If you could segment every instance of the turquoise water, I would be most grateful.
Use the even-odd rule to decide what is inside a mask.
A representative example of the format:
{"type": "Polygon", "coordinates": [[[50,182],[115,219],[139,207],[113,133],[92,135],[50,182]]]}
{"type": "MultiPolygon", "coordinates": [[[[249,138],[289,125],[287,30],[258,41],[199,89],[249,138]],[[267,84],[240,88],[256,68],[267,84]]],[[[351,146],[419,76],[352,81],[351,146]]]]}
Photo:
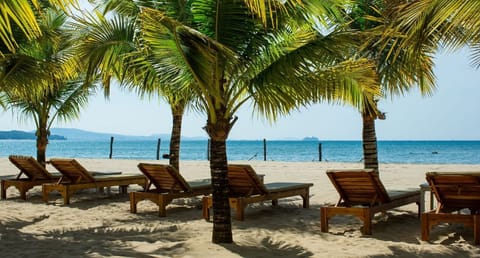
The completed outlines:
{"type": "MultiPolygon", "coordinates": [[[[411,163],[430,164],[434,163],[443,164],[480,164],[480,141],[378,141],[379,161],[383,163],[411,163]]],[[[319,161],[319,141],[266,141],[266,160],[281,161],[319,161]]],[[[75,141],[71,140],[61,141],[50,141],[47,151],[47,157],[98,158],[108,158],[110,151],[110,138],[103,141],[75,141]]],[[[321,141],[322,161],[349,162],[357,162],[362,160],[362,141],[321,141]]],[[[157,141],[119,141],[115,140],[113,146],[112,158],[117,159],[136,159],[155,160],[157,155],[157,141]]],[[[229,160],[264,160],[264,141],[227,141],[227,154],[229,160]]],[[[36,156],[35,141],[31,140],[0,140],[0,157],[6,157],[11,154],[28,155],[36,156]]],[[[181,160],[207,160],[207,140],[203,141],[183,141],[181,147],[181,160]]],[[[162,141],[160,147],[160,159],[163,154],[168,153],[169,141],[162,141]]]]}

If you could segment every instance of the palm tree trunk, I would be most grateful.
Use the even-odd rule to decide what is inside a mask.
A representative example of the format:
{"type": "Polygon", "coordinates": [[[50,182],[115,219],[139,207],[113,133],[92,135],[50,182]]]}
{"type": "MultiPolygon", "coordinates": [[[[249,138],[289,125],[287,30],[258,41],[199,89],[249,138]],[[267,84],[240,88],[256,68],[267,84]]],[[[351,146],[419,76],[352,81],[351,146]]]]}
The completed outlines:
{"type": "Polygon", "coordinates": [[[363,140],[364,167],[367,168],[374,169],[378,174],[378,156],[377,141],[375,127],[375,119],[370,116],[364,114],[362,115],[363,121],[363,130],[362,134],[363,140]]]}
{"type": "Polygon", "coordinates": [[[231,215],[229,203],[229,188],[227,172],[228,172],[228,167],[226,143],[229,132],[236,120],[231,121],[231,120],[225,118],[225,107],[220,107],[216,112],[216,118],[214,123],[209,117],[205,128],[211,140],[210,157],[210,165],[212,184],[212,197],[213,219],[213,224],[212,243],[232,243],[233,241],[231,223],[231,215]]]}
{"type": "Polygon", "coordinates": [[[36,137],[37,157],[37,161],[45,167],[46,165],[46,152],[48,141],[48,133],[47,129],[43,128],[38,128],[36,133],[36,137]]]}
{"type": "Polygon", "coordinates": [[[179,171],[179,160],[180,150],[181,134],[181,130],[184,110],[183,106],[178,105],[176,106],[171,106],[173,120],[172,125],[171,137],[170,141],[169,162],[170,165],[174,167],[179,171]]]}
{"type": "Polygon", "coordinates": [[[213,194],[212,192],[213,200],[213,226],[212,243],[232,243],[233,241],[231,225],[231,215],[228,197],[229,193],[227,172],[228,162],[227,164],[226,145],[226,139],[211,139],[211,151],[210,158],[211,156],[210,165],[212,182],[213,194]]]}

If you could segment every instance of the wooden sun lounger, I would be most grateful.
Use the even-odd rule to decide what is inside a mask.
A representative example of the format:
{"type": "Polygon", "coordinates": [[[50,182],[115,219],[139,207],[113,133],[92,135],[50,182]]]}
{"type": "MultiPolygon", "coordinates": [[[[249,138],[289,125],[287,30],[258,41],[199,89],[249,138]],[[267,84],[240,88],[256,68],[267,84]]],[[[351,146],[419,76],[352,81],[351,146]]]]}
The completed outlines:
{"type": "Polygon", "coordinates": [[[357,217],[363,221],[363,234],[371,235],[371,221],[374,215],[379,212],[384,212],[391,209],[406,205],[411,203],[415,203],[419,204],[420,198],[420,190],[398,191],[386,191],[378,175],[374,170],[362,169],[355,169],[351,170],[328,170],[327,175],[341,197],[336,206],[327,206],[321,207],[320,215],[321,217],[321,232],[328,232],[329,225],[328,224],[330,218],[339,215],[352,215],[357,217]]]}
{"type": "Polygon", "coordinates": [[[58,182],[43,184],[42,187],[43,200],[48,203],[49,197],[49,193],[53,191],[58,191],[62,196],[65,204],[69,204],[71,195],[76,191],[86,189],[90,189],[94,188],[99,189],[103,189],[104,187],[119,186],[120,192],[123,193],[127,193],[127,189],[130,184],[136,184],[145,187],[146,183],[146,178],[142,175],[130,175],[114,173],[112,174],[106,173],[99,173],[91,174],[79,163],[74,159],[51,159],[50,162],[62,175],[58,182]]]}
{"type": "Polygon", "coordinates": [[[187,182],[175,168],[169,165],[141,163],[137,166],[143,174],[148,178],[148,184],[144,191],[140,191],[130,192],[130,210],[133,214],[137,212],[137,203],[143,200],[149,200],[157,204],[159,208],[159,216],[166,217],[166,206],[173,200],[179,198],[186,198],[210,194],[212,190],[210,179],[206,179],[187,182]],[[151,189],[152,184],[155,188],[151,189]]]}
{"type": "Polygon", "coordinates": [[[36,186],[42,185],[44,183],[49,183],[57,181],[61,176],[58,174],[52,174],[47,171],[44,166],[37,162],[33,157],[29,156],[10,155],[9,158],[10,162],[16,166],[20,171],[18,175],[14,178],[10,179],[1,179],[1,198],[6,200],[6,192],[9,187],[13,186],[17,188],[20,193],[20,198],[26,200],[26,193],[32,188],[36,186]]]}
{"type": "Polygon", "coordinates": [[[480,244],[480,172],[430,172],[426,174],[426,179],[430,186],[438,202],[435,210],[426,212],[421,215],[422,227],[422,240],[428,241],[431,229],[436,225],[442,223],[458,223],[463,224],[467,227],[473,228],[474,240],[474,244],[480,244]],[[461,213],[460,211],[468,208],[470,214],[461,213]]]}
{"type": "MultiPolygon", "coordinates": [[[[294,183],[286,182],[270,183],[264,184],[262,178],[258,176],[250,165],[228,165],[228,176],[230,191],[229,203],[231,208],[236,209],[236,220],[244,220],[245,209],[248,204],[272,200],[272,206],[278,206],[278,199],[295,196],[300,196],[303,200],[303,208],[309,208],[309,188],[314,185],[310,183],[294,183]]],[[[203,219],[210,220],[210,209],[212,206],[212,196],[203,197],[203,219]]]]}

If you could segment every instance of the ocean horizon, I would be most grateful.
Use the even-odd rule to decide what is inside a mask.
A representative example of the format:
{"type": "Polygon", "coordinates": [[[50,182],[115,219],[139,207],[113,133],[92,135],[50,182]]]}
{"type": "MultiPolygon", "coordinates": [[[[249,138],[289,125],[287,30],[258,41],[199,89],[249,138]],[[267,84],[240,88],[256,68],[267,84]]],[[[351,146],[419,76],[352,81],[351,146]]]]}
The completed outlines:
{"type": "MultiPolygon", "coordinates": [[[[227,145],[227,154],[228,160],[257,160],[298,162],[303,161],[359,162],[363,161],[362,141],[331,141],[277,140],[267,140],[265,149],[263,140],[228,140],[227,145]]],[[[480,141],[461,140],[457,141],[397,140],[380,140],[378,144],[378,157],[380,163],[431,164],[480,164],[480,141]]],[[[109,159],[110,153],[110,138],[103,140],[91,140],[87,141],[75,140],[50,140],[47,150],[47,159],[53,157],[109,159]]],[[[157,160],[157,140],[114,140],[111,154],[113,159],[130,159],[157,160]]],[[[11,154],[36,156],[35,140],[0,140],[0,157],[7,157],[11,154]]],[[[208,140],[189,140],[181,142],[180,160],[208,160],[208,140]]],[[[158,155],[159,160],[169,152],[169,140],[161,140],[158,155]]]]}

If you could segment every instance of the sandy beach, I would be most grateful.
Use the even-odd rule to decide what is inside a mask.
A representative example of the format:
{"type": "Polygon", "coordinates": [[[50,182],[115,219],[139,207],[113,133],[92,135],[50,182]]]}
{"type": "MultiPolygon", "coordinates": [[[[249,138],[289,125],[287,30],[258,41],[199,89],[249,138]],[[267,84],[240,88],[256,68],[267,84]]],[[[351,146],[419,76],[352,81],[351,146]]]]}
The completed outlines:
{"type": "MultiPolygon", "coordinates": [[[[329,234],[320,232],[320,206],[335,203],[338,199],[338,195],[325,174],[326,169],[360,168],[364,165],[359,163],[308,162],[238,161],[229,163],[251,164],[257,172],[265,175],[265,182],[306,182],[315,184],[311,189],[310,209],[301,208],[301,197],[281,199],[278,207],[272,208],[269,203],[251,205],[246,210],[244,221],[232,221],[234,244],[217,245],[211,243],[212,223],[202,219],[200,198],[178,199],[167,207],[167,217],[158,217],[158,207],[149,201],[139,202],[137,215],[130,213],[128,196],[118,194],[118,189],[113,188],[110,194],[85,191],[74,194],[69,205],[63,205],[59,194],[50,197],[54,202],[47,205],[41,201],[41,187],[36,187],[28,192],[26,201],[20,200],[18,191],[12,187],[7,192],[7,200],[0,201],[0,248],[2,257],[480,257],[480,249],[473,245],[473,231],[458,225],[438,226],[432,231],[429,242],[420,241],[420,221],[417,215],[417,206],[413,204],[389,211],[386,215],[379,214],[373,221],[373,235],[362,235],[360,231],[361,221],[351,217],[335,217],[331,221],[329,234]]],[[[380,177],[387,189],[415,188],[425,181],[425,171],[480,171],[480,165],[450,165],[380,164],[380,177]]],[[[161,161],[78,159],[88,170],[107,171],[120,170],[124,173],[140,173],[136,166],[140,162],[160,163],[165,164],[165,160],[161,161]]],[[[208,161],[181,161],[181,173],[188,180],[206,178],[210,176],[208,161]]],[[[18,170],[5,158],[0,158],[0,176],[17,174],[18,170]]],[[[132,186],[129,191],[139,190],[140,186],[132,186]]],[[[56,171],[51,167],[46,167],[50,171],[56,171]]]]}

